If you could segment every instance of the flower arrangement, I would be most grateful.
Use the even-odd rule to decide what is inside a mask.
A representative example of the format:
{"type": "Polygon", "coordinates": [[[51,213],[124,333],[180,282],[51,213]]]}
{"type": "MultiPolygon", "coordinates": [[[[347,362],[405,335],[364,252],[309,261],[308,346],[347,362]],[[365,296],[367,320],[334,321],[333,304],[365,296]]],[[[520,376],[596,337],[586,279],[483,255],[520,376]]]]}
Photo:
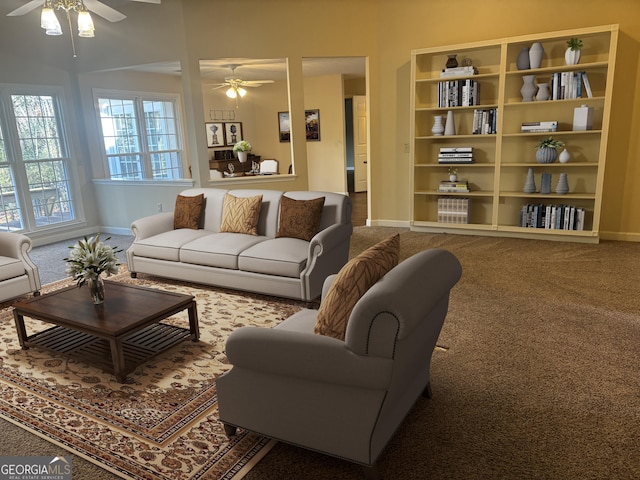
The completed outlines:
{"type": "Polygon", "coordinates": [[[557,140],[552,137],[548,137],[540,141],[538,145],[537,144],[536,149],[548,148],[552,148],[556,149],[560,148],[564,146],[564,142],[557,140]]]}
{"type": "Polygon", "coordinates": [[[248,142],[243,140],[238,142],[234,145],[233,150],[235,152],[249,152],[253,149],[252,148],[251,144],[248,142]]]}
{"type": "Polygon", "coordinates": [[[576,37],[573,37],[566,41],[568,48],[572,51],[580,50],[583,46],[583,41],[576,37]]]}
{"type": "Polygon", "coordinates": [[[449,166],[448,169],[448,173],[451,175],[457,175],[457,167],[453,166],[449,166]]]}
{"type": "Polygon", "coordinates": [[[69,257],[64,259],[68,264],[66,271],[67,274],[71,275],[79,287],[92,280],[96,280],[104,272],[109,276],[118,272],[119,261],[116,254],[122,251],[122,249],[105,245],[100,239],[100,233],[94,237],[88,238],[85,236],[83,240],[79,240],[77,244],[69,247],[71,250],[69,257]]]}

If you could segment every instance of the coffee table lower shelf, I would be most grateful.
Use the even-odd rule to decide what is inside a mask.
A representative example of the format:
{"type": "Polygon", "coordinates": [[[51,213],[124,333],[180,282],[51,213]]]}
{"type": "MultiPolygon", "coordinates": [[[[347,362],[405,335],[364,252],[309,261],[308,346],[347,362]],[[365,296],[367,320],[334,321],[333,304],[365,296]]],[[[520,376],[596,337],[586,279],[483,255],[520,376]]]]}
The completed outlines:
{"type": "Polygon", "coordinates": [[[126,375],[145,362],[183,341],[195,339],[193,333],[188,329],[162,323],[154,323],[134,333],[122,341],[122,346],[124,357],[124,369],[120,372],[115,372],[110,343],[108,340],[86,333],[60,326],[56,326],[29,336],[25,343],[25,347],[37,347],[76,358],[101,367],[105,372],[117,375],[122,382],[126,375]]]}

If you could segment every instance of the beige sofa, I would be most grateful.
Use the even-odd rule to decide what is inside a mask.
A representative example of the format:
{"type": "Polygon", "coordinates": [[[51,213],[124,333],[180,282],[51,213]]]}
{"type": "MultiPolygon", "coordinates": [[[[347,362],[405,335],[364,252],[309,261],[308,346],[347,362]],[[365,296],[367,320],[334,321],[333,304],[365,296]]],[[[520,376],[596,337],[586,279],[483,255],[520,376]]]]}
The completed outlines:
{"type": "Polygon", "coordinates": [[[127,253],[128,267],[133,277],[140,273],[241,290],[308,301],[319,297],[326,277],[337,272],[348,261],[350,238],[352,233],[351,202],[348,196],[336,193],[300,191],[288,192],[269,190],[228,190],[216,188],[195,188],[181,192],[182,197],[204,196],[204,212],[198,228],[174,228],[174,212],[164,212],[134,221],[130,227],[135,238],[127,253]],[[300,201],[305,201],[324,197],[319,230],[310,240],[278,236],[281,200],[283,196],[300,201]],[[255,235],[221,231],[226,193],[238,198],[262,197],[255,235]]]}
{"type": "Polygon", "coordinates": [[[41,285],[38,268],[29,257],[28,254],[32,247],[32,243],[30,238],[22,234],[9,232],[0,232],[0,301],[4,301],[10,299],[29,293],[39,294],[41,285]]]}

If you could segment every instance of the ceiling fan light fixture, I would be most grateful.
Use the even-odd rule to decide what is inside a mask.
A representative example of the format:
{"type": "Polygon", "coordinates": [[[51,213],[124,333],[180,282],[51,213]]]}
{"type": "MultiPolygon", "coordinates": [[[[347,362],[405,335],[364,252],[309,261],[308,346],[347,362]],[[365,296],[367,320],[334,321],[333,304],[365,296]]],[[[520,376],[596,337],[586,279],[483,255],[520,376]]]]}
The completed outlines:
{"type": "Polygon", "coordinates": [[[227,97],[234,99],[237,98],[238,94],[235,88],[234,87],[230,87],[226,92],[227,97]]]}
{"type": "Polygon", "coordinates": [[[95,29],[93,21],[91,16],[89,12],[85,9],[78,13],[78,36],[83,37],[93,38],[95,35],[95,29]]]}
{"type": "Polygon", "coordinates": [[[50,3],[51,2],[47,2],[42,10],[41,17],[41,28],[45,29],[47,35],[61,35],[62,33],[60,24],[50,3]]]}

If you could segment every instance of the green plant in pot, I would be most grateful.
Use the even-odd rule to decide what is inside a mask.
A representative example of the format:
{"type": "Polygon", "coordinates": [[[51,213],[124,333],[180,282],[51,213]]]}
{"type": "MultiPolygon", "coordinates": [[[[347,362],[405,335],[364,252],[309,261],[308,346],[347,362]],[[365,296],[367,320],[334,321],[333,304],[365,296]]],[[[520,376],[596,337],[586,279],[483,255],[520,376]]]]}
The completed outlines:
{"type": "Polygon", "coordinates": [[[567,42],[567,48],[565,52],[565,61],[567,65],[573,65],[578,64],[581,54],[581,50],[583,46],[582,40],[576,37],[571,37],[567,42]]]}
{"type": "Polygon", "coordinates": [[[564,146],[564,142],[557,140],[552,137],[547,137],[539,142],[539,143],[536,147],[536,159],[538,163],[551,163],[555,162],[558,156],[557,149],[564,146]]]}

